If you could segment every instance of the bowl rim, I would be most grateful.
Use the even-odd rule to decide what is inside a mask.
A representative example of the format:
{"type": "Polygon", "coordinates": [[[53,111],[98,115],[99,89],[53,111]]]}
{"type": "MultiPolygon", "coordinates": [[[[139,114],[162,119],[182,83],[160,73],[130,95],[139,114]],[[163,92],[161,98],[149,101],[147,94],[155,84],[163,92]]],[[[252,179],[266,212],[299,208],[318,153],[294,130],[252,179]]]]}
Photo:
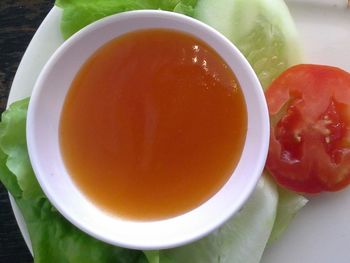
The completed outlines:
{"type": "MultiPolygon", "coordinates": [[[[37,179],[45,194],[53,205],[66,219],[83,231],[96,238],[103,241],[115,245],[135,249],[142,249],[144,250],[168,248],[183,245],[196,240],[206,235],[228,220],[231,216],[239,210],[253,191],[258,180],[263,170],[267,154],[268,147],[269,133],[268,113],[263,91],[261,87],[260,83],[251,67],[244,57],[234,45],[221,34],[209,26],[199,21],[181,14],[166,11],[156,10],[137,10],[135,11],[128,11],[110,16],[97,21],[89,25],[78,32],[60,46],[46,64],[40,74],[34,87],[28,110],[27,123],[27,141],[29,156],[37,179]],[[257,164],[255,169],[255,173],[247,187],[249,188],[242,195],[238,205],[233,209],[222,214],[219,220],[208,223],[205,228],[190,235],[184,234],[182,238],[172,239],[170,242],[165,240],[154,242],[141,243],[136,240],[135,242],[126,242],[101,235],[98,231],[95,231],[85,224],[81,224],[80,220],[70,214],[55,196],[51,193],[43,176],[38,159],[38,150],[36,145],[38,138],[36,137],[33,124],[36,120],[35,114],[39,100],[40,93],[46,80],[46,76],[53,70],[52,66],[59,60],[64,52],[69,49],[71,45],[77,43],[86,35],[92,34],[105,26],[119,22],[124,19],[128,20],[142,16],[151,17],[157,19],[161,18],[179,21],[182,23],[189,23],[196,26],[203,33],[210,34],[217,40],[223,42],[231,48],[245,65],[244,72],[249,72],[251,82],[255,84],[255,91],[259,99],[257,103],[260,108],[261,115],[265,120],[264,125],[261,129],[261,136],[262,140],[256,160],[257,164]]],[[[170,219],[156,221],[148,222],[142,222],[144,228],[152,224],[167,221],[170,219]]],[[[215,50],[217,50],[212,45],[208,44],[215,50]]],[[[236,71],[233,72],[238,77],[236,71]]]]}

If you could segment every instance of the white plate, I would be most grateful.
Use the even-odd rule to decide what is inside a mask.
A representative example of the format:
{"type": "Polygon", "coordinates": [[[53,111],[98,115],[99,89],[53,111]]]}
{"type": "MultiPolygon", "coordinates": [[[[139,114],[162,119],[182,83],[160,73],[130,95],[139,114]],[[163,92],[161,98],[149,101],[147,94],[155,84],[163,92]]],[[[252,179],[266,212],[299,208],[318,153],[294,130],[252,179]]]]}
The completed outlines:
{"type": "MultiPolygon", "coordinates": [[[[266,250],[261,263],[293,263],[297,262],[306,263],[350,263],[350,187],[346,190],[338,193],[326,194],[311,198],[306,207],[301,210],[281,238],[266,250]]],[[[305,62],[309,63],[326,64],[340,67],[350,72],[350,8],[347,8],[348,0],[288,0],[286,1],[295,20],[305,51],[305,62]]],[[[63,41],[59,29],[59,24],[61,13],[59,9],[54,7],[43,22],[30,43],[17,71],[11,90],[8,103],[29,96],[35,81],[42,67],[51,55],[63,41]]],[[[15,203],[11,200],[14,212],[19,226],[29,248],[31,248],[29,237],[24,221],[15,203]]]]}

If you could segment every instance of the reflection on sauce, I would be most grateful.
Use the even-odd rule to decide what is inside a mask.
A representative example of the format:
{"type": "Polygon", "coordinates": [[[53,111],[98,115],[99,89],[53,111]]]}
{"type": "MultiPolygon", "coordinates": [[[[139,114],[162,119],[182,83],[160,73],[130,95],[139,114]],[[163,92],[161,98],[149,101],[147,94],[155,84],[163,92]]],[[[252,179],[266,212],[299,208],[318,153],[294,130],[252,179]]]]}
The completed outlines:
{"type": "Polygon", "coordinates": [[[98,50],[83,66],[74,80],[66,99],[61,117],[60,130],[61,149],[66,166],[76,184],[89,199],[100,207],[116,215],[137,220],[150,220],[166,218],[186,212],[198,206],[210,198],[225,184],[239,160],[245,139],[247,124],[247,116],[245,102],[240,88],[232,72],[218,54],[203,42],[189,35],[175,31],[161,30],[156,29],[129,33],[108,43],[98,50]]]}

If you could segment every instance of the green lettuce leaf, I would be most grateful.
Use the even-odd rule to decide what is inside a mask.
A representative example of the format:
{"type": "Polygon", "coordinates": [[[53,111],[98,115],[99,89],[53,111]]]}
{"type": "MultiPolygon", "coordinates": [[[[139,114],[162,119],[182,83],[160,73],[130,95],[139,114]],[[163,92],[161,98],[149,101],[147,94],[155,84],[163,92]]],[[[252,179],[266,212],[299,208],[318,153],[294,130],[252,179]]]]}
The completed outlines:
{"type": "MultiPolygon", "coordinates": [[[[19,197],[22,195],[22,191],[19,186],[18,183],[17,178],[11,173],[6,165],[7,155],[3,153],[4,152],[0,150],[0,180],[8,191],[15,197],[19,197]]],[[[0,126],[0,130],[1,132],[1,128],[0,126]]]]}
{"type": "Polygon", "coordinates": [[[179,13],[184,14],[188,16],[193,16],[194,14],[195,7],[198,1],[196,0],[182,0],[174,7],[173,11],[179,13]]]}
{"type": "Polygon", "coordinates": [[[27,151],[25,129],[27,108],[29,99],[24,99],[13,104],[2,115],[2,120],[0,124],[0,179],[7,189],[13,195],[18,206],[25,220],[31,240],[34,256],[34,263],[45,263],[49,262],[60,263],[108,263],[112,262],[119,263],[146,263],[147,259],[141,251],[130,250],[112,246],[97,240],[89,236],[72,225],[58,213],[43,194],[31,167],[27,151]]]}
{"type": "Polygon", "coordinates": [[[13,104],[10,109],[2,114],[2,121],[0,124],[0,147],[2,151],[1,155],[8,157],[4,159],[6,166],[12,174],[16,176],[17,182],[22,191],[23,198],[31,198],[42,197],[44,196],[40,188],[35,179],[27,152],[25,128],[26,123],[24,118],[22,117],[26,115],[28,105],[28,101],[21,101],[13,104]]]}
{"type": "Polygon", "coordinates": [[[64,38],[66,39],[87,25],[106,16],[122,12],[134,10],[151,9],[158,9],[170,11],[174,11],[188,15],[192,15],[197,0],[97,0],[93,1],[89,0],[56,0],[55,4],[63,9],[63,14],[61,22],[61,31],[64,38]]]}

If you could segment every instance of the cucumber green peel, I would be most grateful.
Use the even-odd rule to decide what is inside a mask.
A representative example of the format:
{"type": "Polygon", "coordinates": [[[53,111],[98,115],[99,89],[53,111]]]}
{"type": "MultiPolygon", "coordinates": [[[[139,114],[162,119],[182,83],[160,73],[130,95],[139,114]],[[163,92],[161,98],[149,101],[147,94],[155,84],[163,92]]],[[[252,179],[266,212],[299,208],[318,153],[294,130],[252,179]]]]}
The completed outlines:
{"type": "MultiPolygon", "coordinates": [[[[258,263],[267,244],[279,237],[295,214],[307,202],[304,197],[277,188],[266,175],[261,178],[255,191],[241,211],[220,228],[201,240],[182,247],[159,251],[137,251],[114,247],[94,239],[77,229],[62,217],[52,206],[42,192],[37,182],[30,163],[26,146],[25,127],[28,98],[14,103],[2,116],[0,127],[0,179],[15,199],[26,222],[32,244],[35,263],[47,262],[78,263],[84,262],[91,263],[115,262],[126,263],[182,263],[186,262],[197,263],[258,263]]],[[[192,16],[212,26],[222,33],[238,47],[247,58],[256,72],[264,88],[282,71],[293,64],[301,62],[299,47],[295,28],[287,8],[283,1],[279,0],[130,0],[57,0],[55,4],[63,9],[61,28],[63,36],[67,38],[88,24],[106,16],[124,11],[140,9],[159,9],[177,12],[192,16]]]]}
{"type": "Polygon", "coordinates": [[[210,0],[200,0],[197,5],[194,12],[194,17],[215,28],[235,44],[246,57],[254,69],[264,89],[282,72],[292,65],[297,64],[301,62],[301,49],[298,40],[297,32],[291,16],[287,7],[283,0],[218,0],[214,1],[210,0]]]}

